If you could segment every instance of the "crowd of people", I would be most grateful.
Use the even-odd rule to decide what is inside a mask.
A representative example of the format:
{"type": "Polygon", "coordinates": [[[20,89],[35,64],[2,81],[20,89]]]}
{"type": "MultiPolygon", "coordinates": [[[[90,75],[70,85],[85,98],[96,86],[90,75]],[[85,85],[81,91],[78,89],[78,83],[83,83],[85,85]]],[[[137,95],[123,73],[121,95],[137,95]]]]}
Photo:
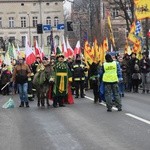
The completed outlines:
{"type": "MultiPolygon", "coordinates": [[[[39,94],[43,91],[45,92],[44,98],[46,97],[53,100],[53,108],[61,107],[65,107],[65,103],[69,103],[69,95],[75,95],[74,98],[85,98],[86,90],[91,89],[93,90],[94,99],[94,103],[105,102],[107,107],[107,111],[111,112],[114,105],[117,107],[118,111],[122,111],[122,107],[121,98],[125,96],[125,92],[139,93],[139,87],[142,88],[142,93],[148,94],[150,89],[150,61],[149,56],[144,51],[143,54],[142,59],[139,60],[134,52],[130,55],[124,53],[124,56],[118,55],[112,55],[108,53],[106,54],[104,63],[98,62],[93,62],[91,65],[89,62],[85,62],[84,58],[78,54],[74,57],[69,57],[66,61],[63,54],[58,54],[54,57],[52,55],[50,59],[45,57],[42,61],[40,56],[36,56],[36,62],[30,65],[27,65],[24,58],[20,57],[19,56],[18,60],[12,61],[12,69],[5,64],[1,64],[0,80],[1,94],[4,95],[14,94],[18,93],[20,98],[20,107],[29,107],[29,102],[34,100],[35,95],[39,96],[39,94]],[[48,71],[43,72],[49,67],[48,71]],[[41,72],[45,73],[39,76],[41,72]],[[42,89],[46,89],[46,90],[41,90],[42,89]]],[[[39,97],[38,106],[44,106],[45,104],[42,100],[40,103],[40,97],[39,97]]],[[[49,107],[49,102],[47,104],[49,107]]]]}

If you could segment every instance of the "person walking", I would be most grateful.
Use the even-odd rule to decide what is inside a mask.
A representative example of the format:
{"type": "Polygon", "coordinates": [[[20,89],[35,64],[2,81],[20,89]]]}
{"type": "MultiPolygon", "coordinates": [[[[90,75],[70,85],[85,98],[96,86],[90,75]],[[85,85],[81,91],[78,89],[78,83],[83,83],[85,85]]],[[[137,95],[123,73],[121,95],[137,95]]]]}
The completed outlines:
{"type": "Polygon", "coordinates": [[[81,56],[78,54],[77,53],[75,63],[73,64],[72,69],[73,76],[73,80],[75,87],[75,94],[76,94],[75,98],[78,98],[79,96],[79,91],[80,89],[80,94],[81,98],[84,98],[84,89],[85,77],[85,73],[87,70],[86,64],[81,61],[81,56]]]}
{"type": "Polygon", "coordinates": [[[54,78],[53,95],[53,107],[56,108],[58,107],[58,103],[60,108],[61,107],[65,107],[64,102],[65,98],[66,99],[68,95],[68,83],[71,78],[71,73],[69,69],[68,65],[65,61],[64,63],[64,55],[60,53],[58,47],[57,49],[56,64],[54,66],[54,78]]]}
{"type": "Polygon", "coordinates": [[[110,54],[106,54],[105,58],[106,60],[102,66],[102,71],[103,77],[102,75],[102,80],[104,83],[105,91],[105,95],[107,110],[109,112],[113,111],[112,110],[113,103],[115,103],[115,105],[118,109],[118,111],[122,111],[122,109],[121,98],[120,98],[118,85],[119,79],[123,78],[122,77],[121,70],[118,69],[117,62],[113,60],[110,54]],[[112,102],[112,101],[112,94],[114,99],[114,102],[112,102]]]}
{"type": "Polygon", "coordinates": [[[24,107],[24,103],[26,106],[27,107],[29,107],[28,96],[28,77],[30,76],[31,72],[28,65],[26,64],[25,63],[23,58],[21,57],[20,56],[18,63],[14,69],[13,75],[12,77],[12,81],[17,83],[17,84],[19,91],[20,100],[21,102],[19,107],[24,107]]]}
{"type": "Polygon", "coordinates": [[[142,85],[143,89],[142,93],[144,94],[145,92],[149,93],[150,87],[149,79],[150,77],[150,60],[146,53],[143,53],[143,57],[140,61],[139,65],[140,67],[142,79],[142,85]]]}

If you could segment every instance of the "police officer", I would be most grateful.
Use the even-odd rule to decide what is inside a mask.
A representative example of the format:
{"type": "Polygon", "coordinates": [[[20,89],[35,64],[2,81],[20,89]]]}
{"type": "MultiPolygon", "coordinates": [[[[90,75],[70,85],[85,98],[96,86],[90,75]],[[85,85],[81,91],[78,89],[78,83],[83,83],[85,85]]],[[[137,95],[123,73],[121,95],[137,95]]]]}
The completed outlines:
{"type": "Polygon", "coordinates": [[[85,71],[87,71],[87,69],[85,63],[84,64],[81,60],[81,56],[78,54],[77,53],[75,63],[73,64],[72,69],[73,76],[73,80],[75,87],[75,93],[76,91],[75,95],[76,94],[75,98],[78,98],[79,96],[79,91],[80,89],[80,94],[81,98],[84,98],[84,89],[85,75],[85,71]]]}
{"type": "Polygon", "coordinates": [[[113,61],[113,60],[110,54],[106,54],[105,58],[106,60],[107,61],[103,64],[102,69],[103,75],[102,79],[104,83],[105,91],[105,96],[107,108],[107,111],[110,112],[112,111],[112,107],[113,105],[112,100],[112,96],[114,97],[114,101],[115,105],[118,109],[118,111],[122,111],[122,108],[121,99],[119,95],[119,90],[118,85],[119,79],[123,78],[121,77],[122,73],[121,75],[121,70],[119,69],[116,61],[113,61]]]}

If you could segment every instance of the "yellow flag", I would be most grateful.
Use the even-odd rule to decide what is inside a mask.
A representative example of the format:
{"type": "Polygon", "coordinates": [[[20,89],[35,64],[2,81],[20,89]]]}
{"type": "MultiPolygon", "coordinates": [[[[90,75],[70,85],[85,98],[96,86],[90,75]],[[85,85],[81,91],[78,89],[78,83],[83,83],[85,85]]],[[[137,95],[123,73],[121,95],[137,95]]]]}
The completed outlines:
{"type": "Polygon", "coordinates": [[[130,46],[128,44],[127,53],[129,55],[131,55],[132,51],[130,46]]]}
{"type": "Polygon", "coordinates": [[[110,17],[109,13],[107,19],[108,20],[108,24],[110,31],[111,33],[112,31],[112,27],[110,17]]]}
{"type": "Polygon", "coordinates": [[[85,62],[88,67],[88,61],[91,65],[93,61],[93,59],[91,55],[90,56],[91,48],[89,44],[87,40],[84,45],[84,52],[85,62]]]}
{"type": "Polygon", "coordinates": [[[109,49],[108,42],[108,39],[106,37],[103,41],[103,49],[106,53],[109,49]]]}
{"type": "Polygon", "coordinates": [[[138,54],[141,50],[141,41],[140,40],[136,40],[136,43],[134,43],[133,50],[134,53],[138,54]]]}
{"type": "Polygon", "coordinates": [[[124,54],[127,54],[128,52],[128,40],[126,38],[126,42],[124,50],[124,54]]]}
{"type": "Polygon", "coordinates": [[[150,18],[150,0],[134,0],[135,6],[136,10],[135,8],[135,13],[137,20],[148,18],[150,18]]]}
{"type": "Polygon", "coordinates": [[[109,13],[107,18],[109,29],[110,35],[110,39],[112,43],[112,44],[115,48],[115,41],[112,28],[111,21],[109,13]]]}
{"type": "Polygon", "coordinates": [[[128,40],[134,43],[136,43],[137,38],[136,37],[135,33],[136,27],[135,21],[134,21],[131,26],[130,31],[128,36],[128,40]]]}
{"type": "Polygon", "coordinates": [[[92,61],[95,61],[97,63],[100,59],[99,54],[100,56],[99,52],[99,48],[98,43],[96,38],[94,41],[94,46],[93,44],[94,50],[94,60],[92,61]]]}
{"type": "Polygon", "coordinates": [[[104,63],[105,59],[105,55],[106,51],[104,49],[102,43],[99,48],[100,54],[100,61],[101,65],[104,63]]]}

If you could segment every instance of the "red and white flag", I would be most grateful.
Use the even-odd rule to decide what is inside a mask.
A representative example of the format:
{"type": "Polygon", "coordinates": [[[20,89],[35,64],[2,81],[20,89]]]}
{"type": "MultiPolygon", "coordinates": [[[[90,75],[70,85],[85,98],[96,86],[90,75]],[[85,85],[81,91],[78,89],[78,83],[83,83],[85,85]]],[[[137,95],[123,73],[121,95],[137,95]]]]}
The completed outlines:
{"type": "Polygon", "coordinates": [[[64,36],[62,36],[62,52],[66,58],[68,58],[68,54],[65,40],[64,36]]]}
{"type": "Polygon", "coordinates": [[[44,51],[44,47],[43,45],[40,49],[41,54],[40,52],[40,55],[42,61],[44,56],[45,56],[44,51]]]}
{"type": "Polygon", "coordinates": [[[38,46],[37,40],[35,38],[34,44],[35,56],[39,56],[38,55],[40,56],[41,55],[40,48],[38,46]]]}
{"type": "Polygon", "coordinates": [[[77,54],[81,54],[81,52],[80,41],[77,41],[76,48],[75,46],[74,53],[75,57],[77,54]]]}
{"type": "Polygon", "coordinates": [[[74,56],[74,52],[69,43],[68,37],[67,39],[66,37],[66,41],[67,51],[68,57],[73,57],[74,56]]]}
{"type": "Polygon", "coordinates": [[[26,34],[26,38],[25,49],[25,54],[26,58],[24,59],[26,59],[26,63],[29,65],[30,65],[35,62],[36,58],[34,53],[33,52],[32,48],[29,46],[29,42],[26,34]]]}

